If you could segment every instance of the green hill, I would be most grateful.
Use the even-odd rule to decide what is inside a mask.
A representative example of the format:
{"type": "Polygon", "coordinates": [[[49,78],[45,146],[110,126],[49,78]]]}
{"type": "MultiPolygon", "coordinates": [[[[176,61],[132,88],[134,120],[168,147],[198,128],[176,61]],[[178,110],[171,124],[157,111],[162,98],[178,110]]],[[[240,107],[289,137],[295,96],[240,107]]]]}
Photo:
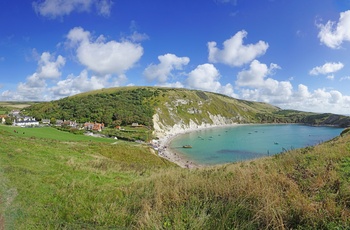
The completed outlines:
{"type": "Polygon", "coordinates": [[[195,90],[169,88],[151,87],[119,87],[93,91],[84,93],[54,101],[35,104],[25,109],[26,113],[34,117],[38,120],[45,119],[51,119],[74,120],[81,123],[90,121],[103,123],[108,127],[114,127],[117,125],[129,125],[133,123],[141,124],[151,128],[157,132],[166,131],[171,131],[175,125],[177,129],[186,129],[190,127],[231,124],[236,123],[304,123],[312,125],[335,125],[345,127],[350,126],[350,117],[331,114],[320,114],[289,110],[283,110],[279,108],[265,103],[240,100],[219,94],[195,90]]]}

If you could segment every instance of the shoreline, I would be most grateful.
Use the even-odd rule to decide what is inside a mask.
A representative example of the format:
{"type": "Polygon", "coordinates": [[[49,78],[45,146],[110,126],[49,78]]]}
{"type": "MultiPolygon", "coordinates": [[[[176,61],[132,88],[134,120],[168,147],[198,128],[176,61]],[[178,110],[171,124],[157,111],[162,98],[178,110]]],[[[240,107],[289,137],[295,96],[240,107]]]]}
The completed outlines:
{"type": "MultiPolygon", "coordinates": [[[[208,129],[228,127],[233,127],[243,125],[250,125],[251,123],[244,124],[232,123],[231,124],[203,126],[192,127],[188,128],[178,128],[167,131],[161,133],[161,137],[157,140],[153,140],[153,147],[157,152],[158,156],[163,158],[176,164],[182,168],[193,169],[197,168],[201,168],[210,166],[211,165],[199,164],[188,159],[180,153],[173,149],[169,147],[172,140],[180,135],[197,131],[208,129]]],[[[272,124],[280,124],[282,125],[286,123],[276,123],[272,124]]],[[[294,122],[290,124],[295,124],[294,122]]],[[[263,125],[265,124],[260,124],[263,125]]]]}
{"type": "Polygon", "coordinates": [[[203,127],[191,128],[174,131],[170,131],[166,133],[165,134],[165,135],[157,140],[154,140],[155,144],[155,148],[158,152],[158,156],[166,159],[176,164],[182,168],[186,168],[189,169],[206,167],[206,165],[202,165],[188,160],[185,157],[173,150],[169,147],[172,140],[180,135],[192,132],[208,129],[226,127],[232,127],[237,126],[242,124],[226,124],[224,125],[215,125],[203,127]]]}

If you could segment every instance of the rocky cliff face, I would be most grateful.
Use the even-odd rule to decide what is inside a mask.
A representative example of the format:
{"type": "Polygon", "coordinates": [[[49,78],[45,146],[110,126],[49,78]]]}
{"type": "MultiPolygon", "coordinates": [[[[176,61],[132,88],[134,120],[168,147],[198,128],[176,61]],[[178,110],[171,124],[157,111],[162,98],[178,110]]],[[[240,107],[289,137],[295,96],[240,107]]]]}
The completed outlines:
{"type": "Polygon", "coordinates": [[[163,105],[156,109],[156,112],[153,117],[154,134],[158,137],[168,136],[166,135],[181,133],[197,129],[214,127],[228,125],[251,122],[252,119],[249,115],[250,108],[240,105],[234,101],[226,101],[218,96],[207,93],[205,98],[203,98],[204,93],[201,94],[201,98],[198,97],[190,91],[186,91],[186,99],[181,98],[177,98],[181,94],[172,96],[170,100],[165,102],[163,105]]]}
{"type": "Polygon", "coordinates": [[[203,128],[207,128],[220,126],[237,124],[238,123],[234,120],[223,117],[220,115],[215,115],[209,114],[210,120],[211,121],[207,122],[195,120],[190,119],[189,122],[185,122],[182,120],[179,122],[173,125],[169,125],[165,124],[162,123],[159,118],[159,114],[155,114],[153,117],[154,130],[154,134],[158,137],[162,138],[160,137],[166,136],[172,134],[176,134],[203,128]]]}

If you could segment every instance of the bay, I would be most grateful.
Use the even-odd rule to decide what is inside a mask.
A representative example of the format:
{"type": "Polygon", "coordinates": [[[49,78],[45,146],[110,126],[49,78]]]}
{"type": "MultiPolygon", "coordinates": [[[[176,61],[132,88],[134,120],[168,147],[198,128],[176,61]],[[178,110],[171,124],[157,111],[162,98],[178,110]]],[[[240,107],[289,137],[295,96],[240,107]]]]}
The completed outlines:
{"type": "Polygon", "coordinates": [[[276,154],[288,150],[315,145],[331,139],[339,135],[344,128],[330,127],[318,127],[295,124],[266,124],[262,125],[242,125],[205,129],[191,132],[180,135],[172,140],[169,146],[172,151],[176,152],[189,161],[203,165],[213,165],[247,160],[276,154]],[[193,148],[183,148],[184,145],[189,145],[193,148]]]}

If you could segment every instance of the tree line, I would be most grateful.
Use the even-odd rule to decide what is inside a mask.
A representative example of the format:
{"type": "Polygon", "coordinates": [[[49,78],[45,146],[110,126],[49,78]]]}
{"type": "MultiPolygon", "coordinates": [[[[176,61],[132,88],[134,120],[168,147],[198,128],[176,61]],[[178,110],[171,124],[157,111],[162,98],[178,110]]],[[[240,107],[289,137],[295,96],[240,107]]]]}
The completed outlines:
{"type": "Polygon", "coordinates": [[[97,94],[81,95],[64,98],[59,100],[32,105],[26,109],[25,113],[34,117],[39,121],[43,119],[62,120],[75,120],[80,123],[91,122],[96,122],[103,123],[107,126],[128,125],[134,123],[138,123],[143,125],[152,127],[153,125],[152,119],[154,112],[154,108],[155,98],[159,95],[159,91],[145,88],[137,88],[139,89],[127,90],[123,90],[110,93],[106,93],[102,92],[97,94]]]}

